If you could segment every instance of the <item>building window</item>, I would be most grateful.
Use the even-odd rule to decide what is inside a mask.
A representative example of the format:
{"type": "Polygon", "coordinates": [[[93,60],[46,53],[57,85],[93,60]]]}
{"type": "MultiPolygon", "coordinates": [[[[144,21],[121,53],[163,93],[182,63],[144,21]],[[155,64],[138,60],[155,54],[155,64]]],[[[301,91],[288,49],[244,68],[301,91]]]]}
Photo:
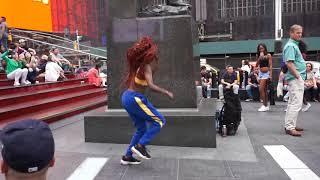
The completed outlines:
{"type": "Polygon", "coordinates": [[[224,18],[246,17],[253,16],[265,15],[266,14],[265,9],[265,1],[267,0],[218,0],[218,17],[219,19],[224,18]]]}
{"type": "Polygon", "coordinates": [[[292,14],[301,13],[307,12],[305,13],[312,12],[320,11],[320,0],[283,0],[283,13],[289,13],[287,14],[294,13],[292,14]]]}

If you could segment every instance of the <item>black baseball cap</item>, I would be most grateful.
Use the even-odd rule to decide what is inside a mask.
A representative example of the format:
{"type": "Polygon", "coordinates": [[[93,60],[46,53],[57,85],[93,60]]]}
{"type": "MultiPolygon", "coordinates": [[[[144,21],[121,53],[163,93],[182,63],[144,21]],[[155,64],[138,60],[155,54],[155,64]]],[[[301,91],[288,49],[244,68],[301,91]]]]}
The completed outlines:
{"type": "Polygon", "coordinates": [[[0,139],[2,143],[2,151],[1,151],[3,159],[8,165],[11,168],[19,172],[26,173],[33,173],[39,171],[48,166],[50,162],[54,156],[54,141],[52,133],[47,123],[39,120],[24,120],[11,123],[4,127],[0,134],[0,139]]]}

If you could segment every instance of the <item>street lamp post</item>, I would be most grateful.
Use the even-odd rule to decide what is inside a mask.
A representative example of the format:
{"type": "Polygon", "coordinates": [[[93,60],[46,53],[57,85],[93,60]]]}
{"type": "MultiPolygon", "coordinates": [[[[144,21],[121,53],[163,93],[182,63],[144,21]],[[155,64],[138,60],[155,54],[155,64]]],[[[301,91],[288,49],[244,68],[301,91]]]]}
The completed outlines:
{"type": "Polygon", "coordinates": [[[274,52],[275,54],[280,53],[281,53],[282,49],[282,44],[281,40],[283,36],[282,21],[282,0],[276,0],[274,1],[275,3],[275,47],[274,52]]]}

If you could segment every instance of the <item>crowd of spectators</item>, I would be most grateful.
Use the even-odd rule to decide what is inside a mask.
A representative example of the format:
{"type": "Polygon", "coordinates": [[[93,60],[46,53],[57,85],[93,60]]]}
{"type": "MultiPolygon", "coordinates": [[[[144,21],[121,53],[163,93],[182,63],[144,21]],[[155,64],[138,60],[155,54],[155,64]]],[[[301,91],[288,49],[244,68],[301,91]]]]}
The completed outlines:
{"type": "Polygon", "coordinates": [[[44,77],[46,82],[54,82],[65,79],[64,72],[72,70],[72,64],[62,56],[57,48],[48,49],[43,52],[39,57],[37,53],[34,49],[28,47],[25,39],[21,39],[17,42],[10,43],[6,50],[3,46],[1,53],[1,64],[7,75],[7,78],[14,80],[14,86],[26,85],[33,84],[37,83],[37,77],[44,77]]]}
{"type": "MultiPolygon", "coordinates": [[[[238,89],[246,89],[246,97],[245,101],[252,101],[254,100],[261,101],[259,98],[259,68],[253,65],[250,65],[248,60],[242,60],[242,65],[235,71],[232,66],[228,65],[224,70],[220,71],[220,75],[218,80],[219,84],[218,88],[219,92],[219,99],[223,99],[223,94],[224,90],[232,88],[235,94],[238,94],[238,89]]],[[[320,83],[320,79],[313,70],[313,64],[308,62],[306,63],[307,69],[307,76],[305,82],[305,97],[304,104],[308,107],[311,105],[306,101],[311,101],[316,102],[320,101],[320,89],[319,91],[320,83]]],[[[202,89],[202,93],[203,97],[207,97],[207,93],[208,87],[213,88],[213,83],[212,71],[208,70],[205,66],[201,66],[200,73],[202,89]]],[[[287,102],[289,97],[288,90],[288,83],[285,78],[285,72],[282,68],[278,78],[278,85],[276,90],[278,98],[282,98],[283,101],[287,102]]]]}
{"type": "Polygon", "coordinates": [[[99,87],[106,87],[107,76],[105,71],[101,70],[101,64],[97,63],[94,67],[85,71],[82,69],[75,70],[75,69],[71,62],[61,55],[59,49],[55,47],[43,49],[39,54],[33,49],[28,47],[26,39],[20,39],[19,41],[10,43],[6,49],[5,46],[1,46],[0,56],[1,66],[5,71],[7,75],[7,79],[14,80],[14,86],[26,85],[38,83],[37,78],[44,78],[46,82],[54,82],[67,79],[64,72],[76,72],[77,77],[84,78],[88,77],[89,83],[99,87]]]}

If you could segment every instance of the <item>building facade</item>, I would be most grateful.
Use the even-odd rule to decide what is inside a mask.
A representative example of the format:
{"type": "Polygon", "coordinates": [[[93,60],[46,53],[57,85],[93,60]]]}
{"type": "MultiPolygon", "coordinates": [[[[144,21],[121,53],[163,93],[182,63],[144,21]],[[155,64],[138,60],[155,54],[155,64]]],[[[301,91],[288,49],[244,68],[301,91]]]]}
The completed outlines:
{"type": "MultiPolygon", "coordinates": [[[[232,37],[230,40],[245,40],[268,39],[273,39],[275,31],[275,0],[217,0],[213,1],[207,0],[207,19],[205,22],[205,31],[207,35],[229,34],[231,31],[232,37]]],[[[301,24],[304,28],[304,37],[320,37],[320,0],[283,0],[282,6],[283,22],[282,27],[284,31],[284,37],[289,37],[287,32],[290,26],[294,24],[301,24]]],[[[213,41],[225,41],[226,39],[217,38],[213,41]]]]}

